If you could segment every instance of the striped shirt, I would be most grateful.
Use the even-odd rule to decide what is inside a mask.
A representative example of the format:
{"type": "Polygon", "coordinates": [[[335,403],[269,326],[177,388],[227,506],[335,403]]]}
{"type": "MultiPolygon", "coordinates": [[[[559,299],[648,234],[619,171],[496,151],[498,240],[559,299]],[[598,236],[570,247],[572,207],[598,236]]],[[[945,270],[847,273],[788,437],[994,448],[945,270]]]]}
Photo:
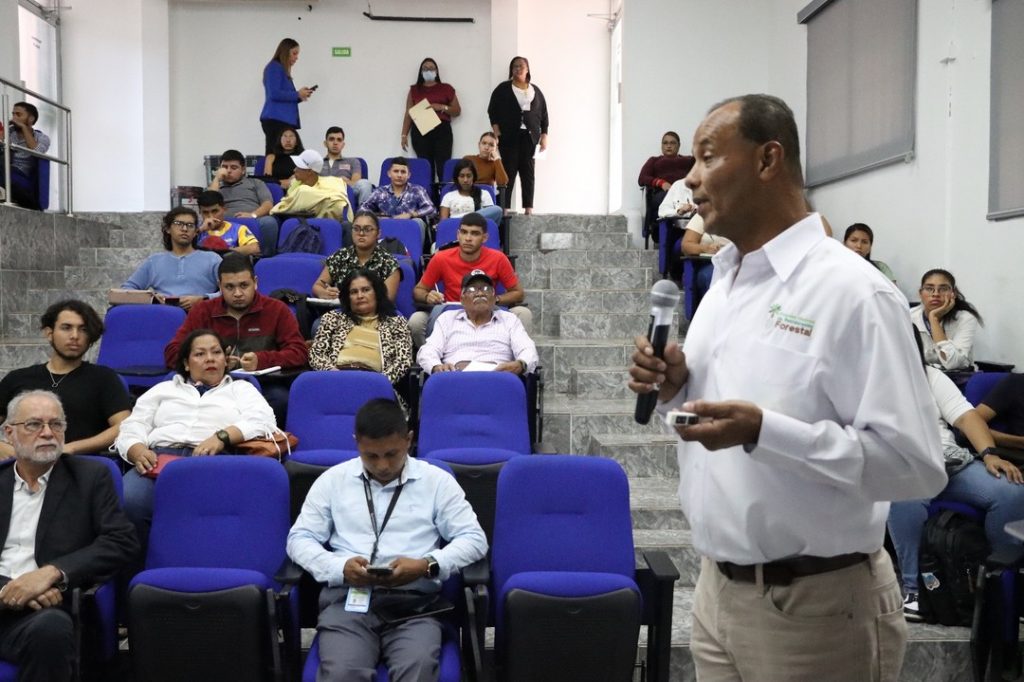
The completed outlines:
{"type": "Polygon", "coordinates": [[[498,363],[520,360],[526,364],[528,372],[532,372],[538,364],[538,354],[534,343],[515,314],[502,310],[494,310],[491,320],[479,326],[470,321],[465,310],[443,312],[437,319],[432,332],[417,354],[417,362],[428,375],[436,365],[445,363],[454,364],[465,361],[477,361],[498,363]]]}

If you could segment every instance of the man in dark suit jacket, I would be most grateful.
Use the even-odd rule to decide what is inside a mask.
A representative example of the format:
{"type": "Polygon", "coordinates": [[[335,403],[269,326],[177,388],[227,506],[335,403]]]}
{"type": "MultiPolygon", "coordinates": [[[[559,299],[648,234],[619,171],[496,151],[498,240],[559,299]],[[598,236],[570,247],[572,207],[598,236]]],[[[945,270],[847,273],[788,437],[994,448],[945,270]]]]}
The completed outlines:
{"type": "Polygon", "coordinates": [[[108,469],[99,463],[61,455],[67,423],[59,398],[49,391],[27,391],[11,400],[2,431],[15,450],[15,458],[0,465],[0,658],[19,664],[19,680],[61,681],[72,679],[74,648],[72,621],[66,611],[60,608],[66,589],[87,585],[118,571],[136,558],[140,548],[132,525],[121,510],[108,469]]]}

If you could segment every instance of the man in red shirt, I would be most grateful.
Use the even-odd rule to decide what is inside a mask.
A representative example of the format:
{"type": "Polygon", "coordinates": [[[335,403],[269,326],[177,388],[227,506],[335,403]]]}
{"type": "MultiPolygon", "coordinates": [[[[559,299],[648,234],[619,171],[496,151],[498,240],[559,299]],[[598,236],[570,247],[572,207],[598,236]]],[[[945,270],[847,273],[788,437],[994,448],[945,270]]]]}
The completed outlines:
{"type": "Polygon", "coordinates": [[[520,304],[524,299],[524,291],[508,258],[501,251],[484,246],[487,236],[487,221],[480,214],[473,212],[462,217],[458,233],[458,247],[440,251],[431,258],[421,279],[413,289],[413,298],[418,304],[434,306],[429,315],[421,310],[410,317],[409,324],[414,342],[418,347],[423,344],[437,316],[446,309],[460,305],[461,289],[463,278],[475,270],[481,270],[497,284],[503,286],[505,291],[496,297],[495,304],[507,308],[520,319],[528,334],[532,331],[532,312],[520,304]],[[438,285],[443,285],[443,292],[438,285]]]}
{"type": "MultiPolygon", "coordinates": [[[[257,292],[255,275],[250,258],[238,255],[230,255],[224,258],[218,269],[218,280],[221,296],[194,304],[183,324],[165,348],[165,360],[168,367],[173,367],[179,352],[180,344],[190,332],[199,329],[210,329],[220,335],[229,349],[228,369],[251,371],[279,366],[284,370],[295,370],[307,367],[308,350],[295,317],[285,304],[257,292]]],[[[284,425],[287,406],[288,384],[270,379],[263,381],[261,377],[263,394],[275,412],[279,425],[284,425]]]]}

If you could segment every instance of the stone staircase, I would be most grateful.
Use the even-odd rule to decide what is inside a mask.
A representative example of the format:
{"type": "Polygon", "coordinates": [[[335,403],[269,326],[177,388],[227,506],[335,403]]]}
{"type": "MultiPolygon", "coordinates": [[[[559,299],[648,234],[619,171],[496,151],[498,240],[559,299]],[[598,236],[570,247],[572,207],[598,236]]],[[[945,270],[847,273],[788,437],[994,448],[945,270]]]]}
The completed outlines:
{"type": "MultiPolygon", "coordinates": [[[[653,418],[651,425],[638,425],[633,418],[635,399],[624,383],[634,336],[647,330],[650,288],[657,277],[657,252],[632,248],[623,216],[513,216],[510,227],[511,249],[534,316],[534,332],[546,381],[544,443],[554,452],[611,457],[621,464],[629,476],[637,562],[645,551],[661,550],[670,556],[681,573],[674,600],[671,666],[672,681],[696,680],[688,645],[694,585],[699,571],[699,557],[692,547],[688,525],[679,507],[676,491],[679,475],[674,435],[653,418]]],[[[908,682],[961,682],[970,678],[968,633],[965,629],[911,624],[909,644],[901,680],[908,682]]]]}

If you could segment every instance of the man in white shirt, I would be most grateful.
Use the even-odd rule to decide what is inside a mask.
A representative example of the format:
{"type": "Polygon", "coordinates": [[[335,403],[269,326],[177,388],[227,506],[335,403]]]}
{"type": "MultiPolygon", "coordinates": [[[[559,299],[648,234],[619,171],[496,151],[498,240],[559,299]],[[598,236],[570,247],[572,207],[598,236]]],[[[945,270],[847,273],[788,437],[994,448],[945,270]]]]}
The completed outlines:
{"type": "Polygon", "coordinates": [[[138,543],[131,525],[120,509],[110,473],[104,465],[81,457],[61,457],[67,423],[59,398],[53,392],[36,390],[21,393],[10,401],[2,429],[16,456],[0,466],[0,658],[19,665],[18,680],[45,682],[72,680],[74,644],[72,620],[62,606],[66,590],[90,584],[125,567],[138,555],[138,543]]]}
{"type": "Polygon", "coordinates": [[[355,418],[355,436],[359,457],[331,468],[316,480],[288,537],[287,554],[325,586],[319,597],[321,611],[318,626],[320,658],[319,680],[371,681],[380,659],[386,661],[391,680],[437,681],[442,624],[436,617],[418,617],[388,627],[377,612],[383,607],[395,607],[412,602],[429,603],[439,591],[443,580],[486,555],[487,541],[474,512],[453,477],[438,467],[407,457],[412,437],[401,408],[392,400],[374,399],[361,408],[355,418]]]}
{"type": "Polygon", "coordinates": [[[497,308],[493,281],[483,270],[473,270],[462,279],[462,308],[444,312],[438,318],[430,335],[417,354],[417,362],[427,374],[442,371],[460,371],[472,362],[490,365],[497,371],[508,371],[520,375],[534,371],[539,359],[535,344],[516,315],[497,308]]]}
{"type": "Polygon", "coordinates": [[[680,409],[699,414],[700,423],[679,428],[680,501],[691,526],[694,546],[703,557],[695,597],[691,646],[699,679],[723,680],[897,680],[907,636],[901,594],[890,559],[882,547],[889,501],[933,497],[947,482],[935,427],[936,410],[906,326],[906,299],[865,261],[826,236],[818,215],[806,213],[797,129],[791,111],[779,98],[751,94],[714,106],[693,137],[695,164],[686,180],[707,230],[734,242],[714,255],[715,278],[689,329],[683,349],[671,342],[660,361],[644,337],[638,337],[629,386],[638,393],[659,390],[659,410],[680,409]]]}

